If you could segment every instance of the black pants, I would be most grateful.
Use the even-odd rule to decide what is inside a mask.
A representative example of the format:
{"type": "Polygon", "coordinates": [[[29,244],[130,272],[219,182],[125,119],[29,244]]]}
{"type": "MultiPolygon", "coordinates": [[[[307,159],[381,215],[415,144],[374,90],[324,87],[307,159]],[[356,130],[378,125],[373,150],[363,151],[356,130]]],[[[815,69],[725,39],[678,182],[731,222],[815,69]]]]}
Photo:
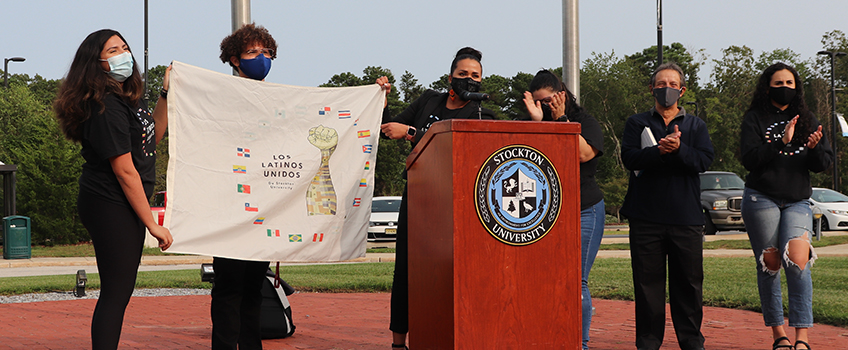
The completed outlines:
{"type": "Polygon", "coordinates": [[[265,261],[250,261],[213,257],[213,267],[215,275],[212,291],[211,316],[213,326],[212,333],[212,349],[243,349],[262,349],[260,322],[260,315],[262,299],[261,289],[264,281],[269,262],[265,261]]]}
{"type": "Polygon", "coordinates": [[[391,302],[390,330],[396,333],[407,334],[409,329],[408,260],[408,231],[407,190],[405,187],[400,208],[396,239],[396,256],[392,287],[391,302]]]}
{"type": "Polygon", "coordinates": [[[141,257],[145,232],[143,224],[131,207],[111,202],[80,189],[78,200],[78,209],[81,221],[90,234],[94,246],[101,285],[100,294],[92,317],[91,334],[93,349],[116,349],[119,343],[124,315],[135,285],[137,272],[141,257]]]}
{"type": "Polygon", "coordinates": [[[665,300],[666,258],[668,271],[669,299],[672,319],[680,348],[684,350],[703,348],[704,338],[700,330],[703,316],[702,301],[703,268],[702,235],[702,226],[682,226],[658,224],[630,219],[630,245],[635,299],[636,329],[636,345],[638,349],[659,349],[663,341],[665,325],[665,300]]]}

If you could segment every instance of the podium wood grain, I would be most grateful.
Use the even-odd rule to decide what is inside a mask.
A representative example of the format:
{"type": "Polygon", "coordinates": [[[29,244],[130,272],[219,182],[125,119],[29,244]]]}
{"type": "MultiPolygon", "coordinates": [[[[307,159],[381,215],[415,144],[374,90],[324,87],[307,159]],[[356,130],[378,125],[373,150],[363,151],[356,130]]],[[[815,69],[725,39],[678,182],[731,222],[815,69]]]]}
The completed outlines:
{"type": "Polygon", "coordinates": [[[410,311],[410,348],[417,349],[579,349],[581,341],[580,242],[580,212],[578,143],[579,123],[450,120],[434,124],[408,158],[410,311]],[[535,148],[548,157],[557,170],[562,186],[562,206],[557,222],[541,240],[525,246],[514,246],[503,243],[492,236],[479,220],[474,199],[474,190],[478,172],[490,155],[506,145],[525,145],[535,148]]]}

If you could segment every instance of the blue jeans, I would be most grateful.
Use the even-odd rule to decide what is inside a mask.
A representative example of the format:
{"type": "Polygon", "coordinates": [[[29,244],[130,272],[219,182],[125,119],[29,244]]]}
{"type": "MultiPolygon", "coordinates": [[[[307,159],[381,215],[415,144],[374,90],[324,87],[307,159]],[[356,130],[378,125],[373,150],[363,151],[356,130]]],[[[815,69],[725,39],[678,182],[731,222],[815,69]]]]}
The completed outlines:
{"type": "Polygon", "coordinates": [[[602,200],[594,205],[581,211],[581,240],[582,300],[582,343],[583,349],[588,349],[589,332],[592,315],[592,304],[590,292],[588,286],[588,280],[589,274],[599,249],[604,229],[605,211],[604,200],[602,200]]]}
{"type": "Polygon", "coordinates": [[[789,259],[788,250],[790,240],[802,238],[805,234],[808,242],[812,233],[812,214],[809,200],[789,201],[772,198],[746,186],[742,204],[742,215],[757,263],[757,281],[765,325],[770,327],[784,325],[784,319],[780,275],[780,268],[771,271],[765,264],[763,255],[768,250],[776,250],[781,258],[781,265],[786,272],[789,301],[789,327],[808,328],[813,326],[812,303],[812,283],[810,269],[816,257],[811,245],[810,248],[810,258],[803,269],[789,259]]]}

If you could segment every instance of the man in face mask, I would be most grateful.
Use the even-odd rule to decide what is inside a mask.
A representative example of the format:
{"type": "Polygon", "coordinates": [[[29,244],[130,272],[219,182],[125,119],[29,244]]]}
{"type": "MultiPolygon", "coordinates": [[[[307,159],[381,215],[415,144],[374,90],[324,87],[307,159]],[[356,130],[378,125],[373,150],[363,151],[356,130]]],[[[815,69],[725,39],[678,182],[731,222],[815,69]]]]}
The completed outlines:
{"type": "MultiPolygon", "coordinates": [[[[262,300],[261,291],[269,261],[249,261],[217,257],[213,257],[214,281],[211,294],[212,342],[212,349],[262,349],[260,319],[260,312],[262,300]]],[[[247,24],[224,39],[221,43],[221,61],[231,65],[240,77],[257,80],[264,80],[270,70],[271,62],[276,56],[277,43],[264,27],[247,24]]]]}
{"type": "Polygon", "coordinates": [[[705,123],[678,106],[678,100],[686,91],[683,72],[676,64],[667,63],[659,66],[651,78],[650,89],[655,100],[654,107],[649,111],[631,116],[627,120],[622,141],[622,162],[631,171],[628,189],[621,212],[629,219],[631,255],[635,298],[636,345],[638,349],[659,349],[663,341],[665,325],[665,271],[667,270],[672,319],[680,349],[704,349],[704,338],[700,330],[702,319],[702,284],[703,280],[702,235],[705,219],[700,203],[700,186],[699,173],[708,170],[715,155],[705,123]]]}

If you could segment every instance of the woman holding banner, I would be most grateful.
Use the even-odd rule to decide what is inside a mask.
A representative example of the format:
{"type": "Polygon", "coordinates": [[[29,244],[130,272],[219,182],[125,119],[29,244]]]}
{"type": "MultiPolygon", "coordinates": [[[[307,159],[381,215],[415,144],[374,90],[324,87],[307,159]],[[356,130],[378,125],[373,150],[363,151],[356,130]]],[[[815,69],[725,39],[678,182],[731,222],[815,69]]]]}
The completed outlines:
{"type": "MultiPolygon", "coordinates": [[[[459,50],[452,61],[448,81],[451,87],[448,92],[442,93],[432,90],[426,91],[397,116],[392,117],[388,109],[384,108],[383,121],[381,128],[382,134],[391,139],[405,139],[413,142],[413,148],[434,122],[450,119],[495,119],[494,112],[480,107],[480,101],[472,101],[473,94],[480,91],[482,79],[481,53],[473,48],[466,47],[459,50]]],[[[405,187],[399,214],[396,248],[396,258],[392,289],[390,329],[393,333],[392,349],[407,349],[406,340],[409,329],[408,270],[408,230],[407,191],[405,187]]],[[[388,96],[391,90],[388,78],[384,76],[376,80],[377,84],[383,86],[388,96]]]]}
{"type": "MultiPolygon", "coordinates": [[[[152,194],[155,181],[155,155],[156,143],[161,140],[167,127],[166,105],[158,105],[151,116],[143,99],[144,87],[130,49],[121,34],[114,30],[105,29],[89,34],[79,47],[54,103],[54,109],[61,128],[68,139],[82,144],[81,154],[85,161],[79,181],[78,208],[80,219],[90,234],[94,246],[101,285],[100,296],[94,309],[91,326],[92,349],[116,349],[119,342],[125,310],[132,294],[141,257],[146,227],[157,240],[161,249],[167,250],[173,241],[169,230],[157,224],[150,212],[148,199],[152,194]]],[[[163,86],[167,90],[169,82],[169,70],[166,70],[163,86]]]]}

